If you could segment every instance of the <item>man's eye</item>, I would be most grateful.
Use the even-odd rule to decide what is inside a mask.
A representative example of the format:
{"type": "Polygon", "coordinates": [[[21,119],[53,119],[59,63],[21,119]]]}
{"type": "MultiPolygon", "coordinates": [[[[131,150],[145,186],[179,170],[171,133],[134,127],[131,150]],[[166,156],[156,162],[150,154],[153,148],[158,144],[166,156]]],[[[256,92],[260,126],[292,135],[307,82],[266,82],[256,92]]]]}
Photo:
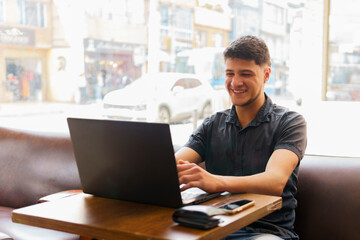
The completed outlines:
{"type": "Polygon", "coordinates": [[[227,78],[228,77],[231,77],[235,74],[231,73],[226,73],[227,78]]]}
{"type": "Polygon", "coordinates": [[[244,77],[250,77],[252,75],[250,74],[240,74],[244,77]]]}

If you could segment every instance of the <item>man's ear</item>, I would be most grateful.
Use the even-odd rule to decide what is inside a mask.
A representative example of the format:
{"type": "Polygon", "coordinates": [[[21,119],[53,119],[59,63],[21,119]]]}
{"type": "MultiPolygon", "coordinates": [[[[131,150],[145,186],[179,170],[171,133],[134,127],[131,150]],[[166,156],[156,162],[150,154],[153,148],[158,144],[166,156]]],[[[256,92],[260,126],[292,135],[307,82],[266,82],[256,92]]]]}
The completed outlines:
{"type": "Polygon", "coordinates": [[[265,83],[269,80],[271,72],[271,67],[266,67],[264,71],[265,71],[264,74],[264,83],[265,83]]]}

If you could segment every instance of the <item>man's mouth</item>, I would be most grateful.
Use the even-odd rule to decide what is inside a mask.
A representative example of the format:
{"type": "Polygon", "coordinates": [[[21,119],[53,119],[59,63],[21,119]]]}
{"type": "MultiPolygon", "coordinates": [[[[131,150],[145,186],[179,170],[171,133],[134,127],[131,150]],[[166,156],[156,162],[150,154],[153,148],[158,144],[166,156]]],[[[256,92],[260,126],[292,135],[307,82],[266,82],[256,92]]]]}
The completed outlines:
{"type": "Polygon", "coordinates": [[[245,90],[238,90],[232,89],[233,92],[237,94],[245,93],[247,91],[245,90]]]}

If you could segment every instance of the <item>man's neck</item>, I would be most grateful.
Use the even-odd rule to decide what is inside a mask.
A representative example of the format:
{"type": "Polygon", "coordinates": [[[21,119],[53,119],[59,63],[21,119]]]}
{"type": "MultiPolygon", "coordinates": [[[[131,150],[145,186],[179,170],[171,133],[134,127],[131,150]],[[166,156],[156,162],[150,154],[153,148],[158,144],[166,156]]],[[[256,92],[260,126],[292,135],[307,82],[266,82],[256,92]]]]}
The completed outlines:
{"type": "Polygon", "coordinates": [[[259,111],[265,102],[265,95],[262,95],[264,96],[258,98],[257,100],[250,104],[245,106],[235,106],[236,111],[238,119],[242,127],[244,127],[248,125],[256,116],[259,111]]]}

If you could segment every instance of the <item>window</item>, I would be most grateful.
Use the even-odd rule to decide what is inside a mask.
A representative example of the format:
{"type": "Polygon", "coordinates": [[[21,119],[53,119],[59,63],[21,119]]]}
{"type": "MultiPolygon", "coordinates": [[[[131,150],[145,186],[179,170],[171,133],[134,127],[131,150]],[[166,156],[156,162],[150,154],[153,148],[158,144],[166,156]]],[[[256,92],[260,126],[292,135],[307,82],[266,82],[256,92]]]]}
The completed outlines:
{"type": "Polygon", "coordinates": [[[199,47],[206,47],[207,45],[207,33],[204,31],[197,31],[196,36],[196,46],[199,47]]]}
{"type": "Polygon", "coordinates": [[[360,1],[350,0],[341,1],[335,0],[330,2],[329,26],[328,55],[327,90],[326,88],[326,100],[345,101],[360,101],[360,34],[353,30],[360,28],[360,17],[358,10],[360,7],[360,1]]]}
{"type": "MultiPolygon", "coordinates": [[[[160,24],[161,40],[162,44],[161,49],[169,51],[170,56],[181,50],[191,48],[194,33],[193,32],[193,13],[191,9],[184,8],[182,5],[178,6],[176,4],[166,5],[161,3],[159,7],[160,17],[160,24]]],[[[169,57],[174,58],[173,55],[169,57]]]]}
{"type": "Polygon", "coordinates": [[[3,0],[0,0],[0,21],[1,23],[4,22],[5,18],[4,13],[5,15],[4,9],[4,5],[3,7],[4,3],[3,0]]]}
{"type": "Polygon", "coordinates": [[[145,24],[145,8],[143,0],[106,0],[102,1],[91,1],[83,2],[84,11],[87,15],[91,17],[100,19],[110,21],[117,24],[121,24],[140,25],[145,24]]]}
{"type": "Polygon", "coordinates": [[[185,90],[186,86],[186,79],[180,79],[176,81],[174,85],[174,87],[178,87],[176,86],[183,87],[185,90]]]}
{"type": "Polygon", "coordinates": [[[15,101],[23,100],[24,101],[28,100],[32,101],[41,100],[41,86],[42,82],[40,72],[41,74],[41,60],[33,58],[21,59],[5,59],[6,67],[6,74],[7,78],[3,82],[7,89],[12,95],[15,101]]]}
{"type": "Polygon", "coordinates": [[[189,30],[192,29],[192,11],[191,9],[175,8],[174,15],[174,25],[176,28],[185,29],[189,30]]]}
{"type": "MultiPolygon", "coordinates": [[[[92,117],[104,117],[104,99],[111,93],[132,86],[145,75],[160,72],[162,76],[178,73],[191,73],[193,77],[181,77],[181,79],[199,79],[201,86],[177,91],[178,97],[185,96],[180,105],[169,110],[167,118],[176,113],[188,116],[180,107],[191,106],[195,101],[184,104],[185,100],[190,102],[192,92],[207,93],[213,90],[207,110],[218,111],[229,107],[229,101],[224,85],[224,63],[222,54],[226,46],[234,39],[249,34],[261,37],[267,44],[271,53],[272,72],[269,80],[265,86],[265,90],[275,103],[302,113],[308,122],[308,141],[307,153],[318,154],[360,156],[357,139],[360,132],[360,117],[358,112],[360,101],[360,35],[356,30],[360,27],[359,0],[311,0],[307,1],[243,0],[222,1],[204,0],[199,1],[149,0],[0,0],[0,106],[0,118],[7,118],[1,123],[17,127],[67,131],[66,121],[62,117],[68,113],[92,117]],[[57,107],[59,115],[51,115],[57,107]],[[16,116],[25,116],[22,121],[16,116]],[[47,127],[41,121],[51,124],[47,127]],[[61,109],[67,107],[75,111],[61,109]]],[[[174,144],[181,145],[187,140],[194,126],[202,122],[194,122],[189,118],[172,124],[174,144]]],[[[151,89],[146,89],[140,94],[139,88],[133,88],[138,106],[149,106],[158,114],[151,89]]],[[[123,95],[118,97],[111,104],[124,101],[123,95]]],[[[170,78],[165,78],[164,83],[170,83],[170,78]]]]}
{"type": "Polygon", "coordinates": [[[161,5],[159,8],[160,14],[161,18],[160,16],[161,25],[165,26],[169,26],[170,25],[169,8],[167,5],[161,5]]]}
{"type": "Polygon", "coordinates": [[[197,79],[187,79],[188,83],[186,84],[188,84],[188,88],[195,88],[201,85],[201,82],[197,79]]]}
{"type": "Polygon", "coordinates": [[[278,6],[272,3],[265,3],[265,7],[264,16],[265,20],[271,22],[278,24],[283,24],[284,22],[284,12],[286,8],[287,7],[284,7],[278,6]]]}
{"type": "Polygon", "coordinates": [[[46,23],[46,8],[44,4],[40,2],[21,0],[19,0],[20,16],[20,24],[29,26],[40,27],[45,27],[46,23]]]}

